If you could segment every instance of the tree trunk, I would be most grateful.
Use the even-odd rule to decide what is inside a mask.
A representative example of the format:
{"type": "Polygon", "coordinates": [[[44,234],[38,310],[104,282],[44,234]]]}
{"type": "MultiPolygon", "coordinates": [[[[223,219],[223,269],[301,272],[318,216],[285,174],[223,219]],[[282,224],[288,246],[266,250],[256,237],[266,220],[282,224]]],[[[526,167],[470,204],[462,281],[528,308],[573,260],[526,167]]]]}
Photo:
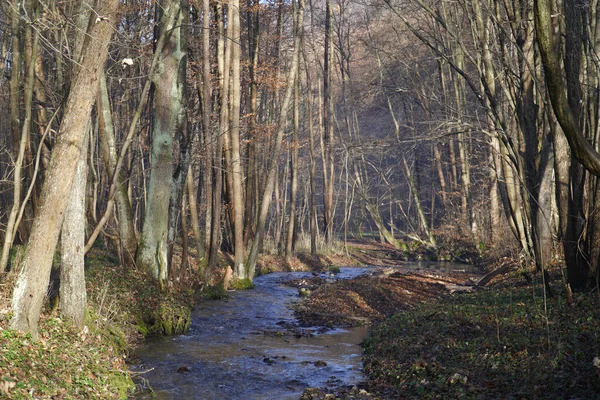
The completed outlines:
{"type": "MultiPolygon", "coordinates": [[[[61,263],[60,274],[59,305],[60,315],[72,321],[75,326],[81,328],[83,324],[87,305],[87,299],[84,268],[85,229],[86,225],[85,204],[87,177],[87,143],[90,136],[88,132],[82,143],[82,151],[77,165],[69,203],[66,208],[61,233],[61,263]]],[[[91,126],[87,129],[91,131],[91,126]]]]}
{"type": "Polygon", "coordinates": [[[204,239],[201,233],[199,222],[198,207],[193,178],[193,167],[190,165],[187,176],[187,184],[188,202],[190,210],[190,215],[193,234],[197,252],[197,259],[202,265],[204,262],[205,254],[204,239]]]}
{"type": "Polygon", "coordinates": [[[290,184],[290,211],[288,225],[286,244],[285,255],[286,261],[290,264],[292,256],[295,229],[296,215],[296,204],[298,184],[298,151],[299,145],[298,141],[299,127],[299,92],[300,90],[298,77],[296,77],[296,81],[294,93],[294,124],[292,134],[290,166],[291,181],[290,184]]]}
{"type": "Polygon", "coordinates": [[[267,172],[267,181],[263,192],[262,201],[260,209],[256,236],[253,242],[249,254],[248,263],[248,275],[249,279],[253,279],[255,272],[259,248],[264,234],[264,230],[269,209],[272,195],[275,185],[276,174],[280,156],[284,132],[287,125],[287,116],[289,105],[294,88],[295,81],[299,63],[300,42],[303,26],[305,0],[300,0],[297,9],[297,14],[295,17],[294,46],[292,59],[286,82],[286,92],[281,106],[274,145],[272,149],[271,157],[271,162],[267,172]]]}
{"type": "Polygon", "coordinates": [[[83,140],[90,116],[90,111],[98,89],[98,84],[104,65],[111,36],[114,30],[116,14],[119,2],[115,0],[104,0],[95,2],[93,8],[95,12],[90,19],[84,43],[82,56],[79,62],[81,66],[74,76],[57,139],[41,193],[39,209],[33,224],[29,243],[26,248],[21,270],[13,293],[12,306],[14,313],[11,323],[11,328],[31,333],[35,339],[38,333],[38,322],[49,281],[52,262],[65,212],[70,196],[76,169],[83,147],[83,140]],[[96,15],[102,15],[104,19],[96,22],[96,15]]]}
{"type": "Polygon", "coordinates": [[[416,207],[420,225],[422,230],[426,235],[428,239],[430,246],[434,248],[437,247],[436,241],[429,228],[418,193],[410,168],[407,162],[405,157],[403,157],[403,163],[409,186],[412,195],[415,202],[415,207],[416,207]]]}
{"type": "Polygon", "coordinates": [[[203,54],[202,55],[202,124],[206,151],[204,161],[205,169],[207,177],[204,181],[205,183],[206,208],[205,223],[205,233],[204,249],[210,249],[211,228],[213,200],[213,178],[214,173],[213,168],[214,153],[215,145],[214,145],[216,133],[212,128],[211,120],[212,100],[211,70],[210,59],[210,23],[211,17],[210,0],[203,0],[202,43],[203,54]]]}
{"type": "Polygon", "coordinates": [[[163,285],[168,278],[169,259],[168,248],[171,191],[177,190],[173,180],[173,135],[184,130],[185,106],[184,101],[186,57],[185,30],[182,26],[187,9],[184,13],[180,0],[165,0],[157,2],[156,9],[157,20],[156,39],[165,34],[166,40],[156,67],[157,73],[152,76],[152,82],[154,89],[154,109],[152,125],[152,134],[151,167],[148,195],[143,228],[136,258],[137,265],[145,269],[163,285]]]}
{"type": "Polygon", "coordinates": [[[247,271],[244,264],[245,258],[244,225],[244,214],[243,216],[244,205],[243,172],[241,163],[240,146],[240,104],[241,98],[240,65],[241,49],[239,0],[232,0],[229,6],[231,11],[231,20],[229,20],[231,31],[229,45],[232,45],[231,54],[231,76],[230,99],[230,127],[229,131],[231,147],[231,165],[233,189],[231,193],[231,200],[233,209],[234,257],[234,277],[237,279],[243,279],[247,278],[247,271]]]}
{"type": "Polygon", "coordinates": [[[332,244],[334,239],[333,234],[333,207],[334,171],[333,124],[334,110],[331,93],[333,62],[333,26],[332,7],[331,0],[326,0],[325,35],[324,49],[323,106],[324,138],[323,180],[324,184],[323,203],[324,201],[324,224],[325,240],[328,244],[332,244]]]}
{"type": "MultiPolygon", "coordinates": [[[[137,249],[137,240],[132,209],[128,194],[128,188],[125,180],[120,171],[116,171],[115,175],[111,178],[116,181],[116,189],[114,196],[118,217],[119,240],[121,245],[124,265],[132,266],[135,262],[135,256],[137,249]]],[[[113,120],[110,106],[109,97],[106,81],[106,75],[103,75],[100,83],[100,87],[96,104],[97,108],[100,141],[100,145],[106,169],[111,173],[115,170],[118,160],[113,120]]],[[[110,203],[114,199],[108,199],[110,203]]]]}
{"type": "MultiPolygon", "coordinates": [[[[6,227],[0,260],[0,273],[5,272],[9,258],[9,253],[14,241],[17,231],[18,223],[17,219],[21,205],[21,196],[23,183],[22,174],[26,148],[28,144],[31,121],[31,112],[33,93],[34,68],[33,63],[29,63],[27,70],[25,105],[26,113],[22,128],[20,122],[19,96],[20,80],[20,57],[18,34],[19,28],[19,8],[15,1],[12,6],[13,54],[11,71],[10,90],[11,127],[13,136],[13,148],[17,148],[17,143],[19,144],[18,151],[13,156],[15,161],[14,170],[13,202],[6,227]]],[[[32,42],[28,45],[30,52],[37,51],[37,43],[34,47],[32,42]]],[[[36,44],[38,35],[34,34],[36,44]]],[[[30,59],[36,56],[31,54],[30,59]]]]}
{"type": "Polygon", "coordinates": [[[216,18],[218,18],[218,49],[219,93],[221,98],[219,118],[219,129],[217,133],[217,137],[213,165],[213,183],[212,187],[213,191],[212,204],[211,227],[211,235],[209,251],[209,267],[211,271],[216,267],[218,259],[218,253],[221,242],[221,231],[222,187],[223,183],[222,174],[222,162],[223,140],[224,136],[228,134],[227,102],[229,90],[229,50],[232,46],[225,46],[224,15],[223,4],[218,2],[217,7],[216,18]]]}

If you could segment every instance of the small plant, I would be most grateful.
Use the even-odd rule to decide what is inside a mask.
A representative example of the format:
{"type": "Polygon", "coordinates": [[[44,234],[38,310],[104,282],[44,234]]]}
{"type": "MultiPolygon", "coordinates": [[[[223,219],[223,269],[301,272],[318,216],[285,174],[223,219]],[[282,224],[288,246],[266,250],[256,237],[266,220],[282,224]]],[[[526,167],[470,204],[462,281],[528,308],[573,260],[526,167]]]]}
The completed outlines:
{"type": "Polygon", "coordinates": [[[333,274],[337,274],[341,272],[341,271],[339,266],[330,266],[329,268],[328,266],[328,271],[333,274]]]}
{"type": "Polygon", "coordinates": [[[209,286],[203,291],[202,295],[205,299],[214,300],[218,300],[223,299],[228,297],[225,288],[224,288],[222,283],[213,286],[209,286]]]}

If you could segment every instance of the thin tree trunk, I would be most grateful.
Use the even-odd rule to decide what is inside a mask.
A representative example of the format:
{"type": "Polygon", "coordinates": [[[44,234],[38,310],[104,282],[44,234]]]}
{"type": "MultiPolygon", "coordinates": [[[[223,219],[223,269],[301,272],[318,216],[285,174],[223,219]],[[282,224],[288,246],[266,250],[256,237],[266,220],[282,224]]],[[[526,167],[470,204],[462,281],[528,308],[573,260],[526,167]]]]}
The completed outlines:
{"type": "Polygon", "coordinates": [[[317,251],[318,221],[316,193],[316,167],[317,163],[316,161],[315,140],[313,108],[312,83],[311,83],[308,63],[306,63],[307,82],[310,84],[310,94],[307,98],[308,118],[309,140],[310,166],[310,234],[311,238],[310,243],[310,247],[311,255],[316,255],[317,251]]]}
{"type": "Polygon", "coordinates": [[[324,164],[323,173],[324,191],[323,195],[324,209],[324,219],[325,241],[329,244],[333,244],[333,199],[334,177],[333,126],[334,110],[331,93],[333,62],[333,26],[332,7],[331,0],[326,0],[325,35],[324,49],[323,106],[324,138],[324,164]]]}
{"type": "MultiPolygon", "coordinates": [[[[205,236],[204,249],[208,248],[210,252],[210,246],[213,199],[213,177],[215,173],[213,169],[214,152],[215,146],[215,137],[217,133],[213,131],[211,121],[212,99],[211,71],[210,58],[210,21],[211,17],[210,0],[203,0],[202,5],[203,9],[202,34],[202,50],[203,48],[202,60],[202,122],[206,152],[204,161],[205,165],[205,170],[208,177],[204,180],[205,184],[206,207],[205,222],[205,236]]],[[[205,262],[200,265],[205,265],[205,262]]]]}
{"type": "Polygon", "coordinates": [[[248,263],[248,278],[253,279],[255,272],[258,252],[263,235],[272,195],[275,185],[276,173],[280,155],[284,132],[287,125],[287,116],[289,105],[292,95],[299,63],[300,41],[303,25],[305,0],[298,0],[297,14],[295,17],[294,47],[292,59],[286,82],[286,90],[280,111],[275,140],[271,155],[271,163],[268,169],[267,176],[267,181],[263,193],[258,222],[256,236],[253,242],[249,254],[248,263]]]}
{"type": "MultiPolygon", "coordinates": [[[[11,5],[12,12],[11,16],[12,22],[12,57],[11,76],[9,85],[10,91],[10,117],[13,140],[13,146],[14,150],[19,142],[18,151],[15,152],[14,157],[15,161],[14,172],[13,202],[6,228],[0,261],[0,273],[4,273],[8,263],[10,249],[12,246],[16,233],[15,229],[18,212],[21,204],[22,168],[26,148],[29,135],[28,134],[29,126],[25,127],[21,130],[20,111],[20,84],[21,54],[19,44],[19,33],[20,25],[19,8],[17,0],[14,0],[11,5]]],[[[29,68],[27,82],[33,79],[34,68],[29,68]]],[[[31,100],[27,101],[26,95],[26,110],[31,110],[31,100]]],[[[27,94],[32,93],[33,87],[27,85],[27,94]]]]}
{"type": "Polygon", "coordinates": [[[244,234],[244,246],[247,248],[252,232],[255,232],[256,224],[256,209],[258,206],[254,200],[255,196],[254,194],[258,189],[257,143],[258,103],[258,85],[257,78],[259,55],[259,2],[258,0],[247,0],[248,10],[247,14],[248,26],[248,47],[250,63],[248,69],[249,81],[249,96],[248,100],[249,104],[248,137],[249,135],[247,150],[248,165],[246,173],[246,186],[244,234]]]}
{"type": "Polygon", "coordinates": [[[429,245],[434,248],[437,247],[436,241],[429,228],[418,193],[410,168],[407,162],[405,157],[402,159],[411,193],[415,202],[415,207],[416,207],[420,225],[422,230],[426,235],[429,241],[429,245]]]}
{"type": "Polygon", "coordinates": [[[222,186],[223,182],[222,175],[222,162],[223,140],[224,136],[228,134],[228,111],[227,102],[229,90],[229,62],[231,46],[225,46],[224,33],[224,15],[223,4],[219,3],[217,5],[218,31],[219,29],[218,44],[219,91],[221,97],[219,127],[217,135],[215,156],[213,166],[213,196],[211,229],[211,237],[209,259],[209,268],[212,270],[216,267],[218,259],[218,253],[221,241],[221,212],[222,186]]]}
{"type": "MultiPolygon", "coordinates": [[[[113,179],[116,180],[116,190],[114,195],[119,222],[118,224],[119,238],[123,254],[123,263],[130,266],[134,265],[137,248],[137,241],[133,213],[128,195],[128,187],[121,171],[117,171],[113,179]]],[[[118,160],[114,128],[105,74],[103,74],[100,84],[96,106],[97,106],[100,144],[105,165],[107,170],[112,172],[116,169],[118,160]]],[[[111,198],[108,202],[112,202],[111,198]]]]}
{"type": "Polygon", "coordinates": [[[299,94],[300,88],[298,75],[297,75],[294,93],[294,113],[291,149],[290,168],[291,179],[290,186],[290,211],[288,225],[285,254],[286,262],[290,263],[292,258],[293,244],[295,235],[296,211],[296,204],[298,184],[298,151],[299,145],[298,141],[299,129],[299,94]]]}
{"type": "MultiPolygon", "coordinates": [[[[194,185],[193,170],[192,165],[190,165],[187,176],[187,184],[188,202],[190,210],[190,214],[192,229],[196,246],[197,254],[197,259],[202,266],[205,256],[204,238],[203,238],[201,233],[199,221],[198,208],[196,193],[194,185]]],[[[201,275],[204,271],[200,271],[201,275]]]]}

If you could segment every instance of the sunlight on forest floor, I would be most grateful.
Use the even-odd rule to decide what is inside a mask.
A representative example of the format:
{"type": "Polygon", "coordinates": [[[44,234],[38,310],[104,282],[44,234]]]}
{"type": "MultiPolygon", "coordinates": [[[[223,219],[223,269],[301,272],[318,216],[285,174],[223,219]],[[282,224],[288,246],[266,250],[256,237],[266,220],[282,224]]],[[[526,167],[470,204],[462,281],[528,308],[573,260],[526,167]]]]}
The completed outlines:
{"type": "Polygon", "coordinates": [[[369,377],[369,386],[386,397],[423,398],[596,398],[600,392],[600,372],[593,364],[594,357],[600,355],[599,301],[596,295],[580,295],[575,306],[568,306],[563,295],[559,294],[545,301],[541,285],[533,287],[526,283],[522,276],[515,272],[488,290],[475,293],[460,293],[437,301],[420,304],[410,310],[398,314],[375,328],[365,343],[365,371],[369,377]]]}
{"type": "MultiPolygon", "coordinates": [[[[594,357],[600,357],[600,302],[596,294],[576,294],[574,304],[567,305],[558,270],[552,278],[553,297],[544,299],[541,282],[525,280],[524,270],[512,265],[512,271],[494,278],[490,284],[478,290],[450,294],[449,287],[468,288],[471,275],[460,272],[438,274],[425,271],[408,271],[392,250],[374,243],[352,244],[351,258],[341,251],[311,256],[303,252],[290,265],[274,255],[261,257],[261,272],[293,270],[313,270],[335,272],[337,266],[379,263],[378,274],[346,281],[309,280],[300,284],[311,288],[296,312],[304,324],[335,325],[375,324],[365,344],[366,385],[344,393],[336,392],[335,398],[474,398],[596,398],[600,392],[600,369],[594,365],[594,357]]],[[[5,280],[0,287],[0,398],[125,398],[132,387],[124,357],[149,329],[142,316],[168,302],[174,308],[192,305],[200,299],[197,279],[176,282],[159,296],[156,287],[139,271],[122,269],[104,255],[96,254],[87,261],[89,316],[84,330],[76,330],[58,317],[50,301],[40,323],[40,341],[34,343],[28,336],[9,331],[11,280],[5,280]]],[[[314,399],[331,398],[332,392],[312,387],[303,398],[314,399]]]]}

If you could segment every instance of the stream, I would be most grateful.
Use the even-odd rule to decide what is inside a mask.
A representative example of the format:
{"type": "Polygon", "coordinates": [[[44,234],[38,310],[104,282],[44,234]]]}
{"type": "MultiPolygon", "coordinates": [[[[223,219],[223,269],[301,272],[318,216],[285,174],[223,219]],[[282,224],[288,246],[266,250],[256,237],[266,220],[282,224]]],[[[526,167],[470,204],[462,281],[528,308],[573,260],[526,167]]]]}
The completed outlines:
{"type": "MultiPolygon", "coordinates": [[[[309,272],[283,272],[255,277],[253,290],[229,292],[229,299],[202,301],[192,313],[192,324],[188,335],[151,339],[135,352],[141,362],[131,368],[139,385],[146,388],[150,386],[154,393],[144,390],[136,399],[226,399],[231,400],[298,399],[306,387],[332,387],[353,386],[363,381],[360,343],[367,336],[368,326],[346,329],[300,328],[291,307],[299,301],[298,289],[284,285],[285,281],[314,276],[309,272]]],[[[425,272],[473,271],[473,266],[444,262],[414,262],[403,265],[403,269],[425,272]]],[[[349,279],[374,272],[374,268],[343,268],[335,277],[320,274],[328,279],[349,279]]]]}
{"type": "MultiPolygon", "coordinates": [[[[151,393],[140,394],[135,398],[144,399],[298,399],[306,387],[355,385],[363,380],[360,343],[368,334],[368,327],[329,330],[314,328],[299,328],[291,307],[299,300],[298,289],[286,286],[282,283],[292,279],[312,277],[311,273],[301,272],[264,274],[254,279],[255,290],[229,292],[229,298],[224,300],[209,300],[200,302],[192,314],[192,324],[188,334],[174,337],[151,339],[135,352],[141,362],[130,369],[138,376],[138,381],[149,382],[154,392],[154,398],[151,393]]],[[[340,273],[335,275],[335,279],[348,279],[368,273],[373,268],[342,268],[340,273]]]]}

